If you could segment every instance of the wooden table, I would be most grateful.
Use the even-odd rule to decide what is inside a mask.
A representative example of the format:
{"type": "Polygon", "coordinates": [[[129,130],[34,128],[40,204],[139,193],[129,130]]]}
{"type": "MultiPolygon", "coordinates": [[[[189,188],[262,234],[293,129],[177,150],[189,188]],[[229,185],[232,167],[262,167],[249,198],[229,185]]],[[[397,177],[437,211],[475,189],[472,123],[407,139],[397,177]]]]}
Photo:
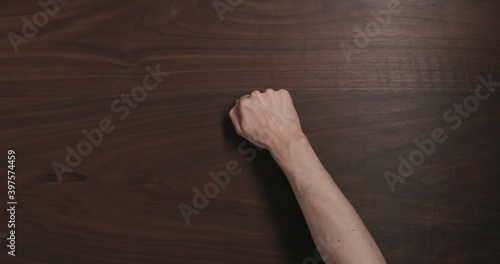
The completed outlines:
{"type": "Polygon", "coordinates": [[[237,98],[256,89],[288,89],[292,95],[305,132],[322,162],[361,216],[389,263],[498,263],[500,242],[500,88],[494,82],[500,82],[500,21],[498,1],[431,0],[415,1],[370,0],[232,1],[159,0],[41,1],[3,1],[0,5],[0,90],[2,209],[0,263],[321,263],[314,256],[315,246],[287,180],[266,150],[258,150],[236,134],[227,114],[237,98]],[[15,153],[15,197],[7,197],[8,153],[11,148],[15,153]],[[7,228],[11,213],[15,212],[15,228],[7,228]],[[6,244],[15,241],[15,258],[6,244]],[[15,240],[4,238],[14,230],[15,240]]]}

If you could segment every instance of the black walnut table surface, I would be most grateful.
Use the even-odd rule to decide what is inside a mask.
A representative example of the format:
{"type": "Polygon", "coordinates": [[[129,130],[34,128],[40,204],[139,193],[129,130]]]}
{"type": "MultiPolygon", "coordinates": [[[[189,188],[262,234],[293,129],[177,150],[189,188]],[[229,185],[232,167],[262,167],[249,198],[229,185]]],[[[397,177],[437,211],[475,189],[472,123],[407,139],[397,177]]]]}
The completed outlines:
{"type": "Polygon", "coordinates": [[[2,201],[0,219],[0,263],[317,263],[315,245],[286,178],[266,150],[258,151],[236,134],[227,114],[237,98],[254,90],[288,89],[292,95],[305,132],[322,162],[360,215],[389,263],[497,263],[500,256],[500,86],[493,85],[500,80],[500,1],[477,1],[309,0],[265,1],[261,0],[223,1],[202,0],[70,1],[1,1],[0,6],[0,98],[2,201]],[[15,150],[15,229],[8,228],[8,149],[15,150]],[[233,172],[227,187],[217,187],[211,175],[229,172],[233,172]],[[15,233],[15,257],[8,254],[7,237],[12,229],[15,233]],[[180,203],[189,215],[188,225],[179,208],[180,203]],[[82,131],[94,132],[94,145],[82,131]],[[147,85],[159,85],[148,90],[141,86],[146,75],[147,85]],[[152,74],[158,70],[170,74],[152,74]]]}

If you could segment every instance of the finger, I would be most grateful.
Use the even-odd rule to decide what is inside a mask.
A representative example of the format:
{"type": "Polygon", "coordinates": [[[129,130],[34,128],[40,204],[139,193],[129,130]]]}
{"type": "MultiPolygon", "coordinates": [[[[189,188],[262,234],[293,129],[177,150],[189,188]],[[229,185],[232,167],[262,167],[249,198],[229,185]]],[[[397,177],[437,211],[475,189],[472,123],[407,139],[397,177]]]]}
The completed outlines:
{"type": "Polygon", "coordinates": [[[259,90],[255,90],[251,93],[251,97],[253,94],[253,96],[257,96],[261,94],[259,90]]]}
{"type": "Polygon", "coordinates": [[[275,90],[271,88],[267,88],[264,93],[276,92],[275,91],[275,90]]]}
{"type": "Polygon", "coordinates": [[[236,106],[229,111],[229,115],[232,122],[234,126],[237,133],[241,135],[240,113],[239,115],[238,107],[236,106]]]}

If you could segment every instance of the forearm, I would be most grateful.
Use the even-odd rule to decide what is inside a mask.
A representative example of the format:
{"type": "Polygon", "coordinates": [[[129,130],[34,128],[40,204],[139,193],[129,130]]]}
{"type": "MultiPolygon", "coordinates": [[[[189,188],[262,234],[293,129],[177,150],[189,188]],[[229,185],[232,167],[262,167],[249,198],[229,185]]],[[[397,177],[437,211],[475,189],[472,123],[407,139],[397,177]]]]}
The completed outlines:
{"type": "Polygon", "coordinates": [[[347,263],[386,263],[376,244],[357,213],[335,183],[323,166],[305,136],[301,134],[278,152],[271,150],[273,156],[285,173],[291,185],[319,251],[326,263],[336,263],[340,264],[347,263]]]}

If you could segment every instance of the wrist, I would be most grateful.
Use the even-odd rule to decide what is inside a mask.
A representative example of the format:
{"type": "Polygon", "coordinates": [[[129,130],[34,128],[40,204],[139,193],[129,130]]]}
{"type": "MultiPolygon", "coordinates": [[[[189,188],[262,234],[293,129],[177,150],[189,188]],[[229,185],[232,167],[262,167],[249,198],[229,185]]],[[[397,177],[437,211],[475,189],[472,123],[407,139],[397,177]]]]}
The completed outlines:
{"type": "Polygon", "coordinates": [[[273,157],[285,174],[294,191],[302,196],[308,192],[314,184],[312,183],[329,183],[333,182],[332,179],[320,161],[304,133],[300,133],[290,141],[288,145],[279,150],[270,151],[273,157]]]}
{"type": "Polygon", "coordinates": [[[285,142],[278,147],[269,149],[271,154],[275,160],[282,168],[286,173],[286,169],[292,164],[296,163],[300,158],[299,156],[304,154],[310,152],[312,149],[308,140],[304,133],[301,131],[292,136],[285,142]]]}

